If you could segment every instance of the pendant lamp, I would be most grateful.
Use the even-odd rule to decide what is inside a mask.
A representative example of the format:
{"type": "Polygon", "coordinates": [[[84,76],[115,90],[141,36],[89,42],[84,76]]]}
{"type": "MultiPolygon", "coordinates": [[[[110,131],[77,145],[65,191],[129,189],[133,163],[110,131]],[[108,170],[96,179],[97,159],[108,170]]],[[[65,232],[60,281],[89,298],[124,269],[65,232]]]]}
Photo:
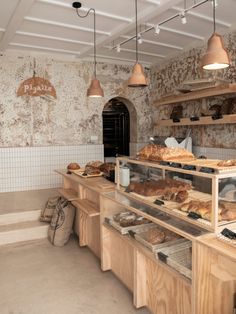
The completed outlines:
{"type": "Polygon", "coordinates": [[[93,77],[91,80],[90,86],[89,87],[87,91],[87,96],[90,97],[104,97],[104,93],[102,87],[101,89],[100,81],[97,79],[96,74],[96,67],[97,63],[96,58],[96,13],[95,9],[91,8],[88,11],[85,15],[80,15],[78,11],[78,10],[81,6],[81,3],[79,2],[75,2],[71,5],[76,9],[77,14],[80,18],[84,18],[88,16],[90,12],[93,12],[94,14],[94,34],[93,38],[94,44],[93,42],[94,52],[94,62],[93,67],[94,65],[93,77]]]}
{"type": "Polygon", "coordinates": [[[144,71],[142,66],[138,61],[138,32],[137,13],[137,0],[135,0],[135,10],[136,28],[136,62],[133,68],[131,77],[129,78],[128,82],[128,86],[131,87],[144,87],[148,85],[147,80],[145,76],[144,71]]]}
{"type": "Polygon", "coordinates": [[[209,38],[208,42],[207,51],[205,55],[203,57],[201,61],[201,65],[203,69],[210,70],[214,70],[221,69],[229,67],[230,63],[230,59],[227,51],[225,48],[223,40],[221,36],[217,33],[216,32],[215,11],[215,0],[213,0],[213,17],[214,31],[211,37],[209,38]]]}

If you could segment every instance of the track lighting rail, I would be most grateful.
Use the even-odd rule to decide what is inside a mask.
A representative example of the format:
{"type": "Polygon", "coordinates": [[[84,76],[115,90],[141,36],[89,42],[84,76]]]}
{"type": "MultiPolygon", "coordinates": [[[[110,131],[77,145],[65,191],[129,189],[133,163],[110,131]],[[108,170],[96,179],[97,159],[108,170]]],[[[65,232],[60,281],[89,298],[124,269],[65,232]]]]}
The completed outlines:
{"type": "MultiPolygon", "coordinates": [[[[158,30],[160,26],[165,24],[165,23],[169,22],[174,19],[178,17],[179,18],[181,14],[185,14],[189,11],[194,9],[204,4],[209,1],[213,1],[211,0],[203,0],[187,8],[184,8],[182,12],[177,13],[174,15],[162,21],[156,25],[151,26],[147,28],[142,31],[140,31],[138,35],[141,36],[146,33],[152,30],[154,30],[155,31],[158,25],[158,30]]],[[[136,38],[136,35],[134,35],[130,37],[117,44],[112,46],[110,49],[113,50],[113,49],[120,50],[121,46],[136,38]],[[117,48],[118,47],[120,48],[117,48]]]]}

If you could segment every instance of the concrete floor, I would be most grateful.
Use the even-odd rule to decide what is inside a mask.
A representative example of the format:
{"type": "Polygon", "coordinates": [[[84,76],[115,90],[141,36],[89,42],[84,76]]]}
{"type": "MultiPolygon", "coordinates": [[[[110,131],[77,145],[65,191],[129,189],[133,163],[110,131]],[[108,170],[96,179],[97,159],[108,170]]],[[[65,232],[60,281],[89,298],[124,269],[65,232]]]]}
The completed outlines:
{"type": "Polygon", "coordinates": [[[143,314],[151,313],[146,309],[136,310],[132,304],[132,296],[130,293],[111,272],[107,272],[103,273],[100,269],[99,260],[86,248],[82,249],[78,247],[77,239],[71,238],[68,244],[62,248],[54,247],[46,240],[37,242],[5,247],[0,248],[0,313],[3,314],[128,314],[132,313],[143,314]]]}

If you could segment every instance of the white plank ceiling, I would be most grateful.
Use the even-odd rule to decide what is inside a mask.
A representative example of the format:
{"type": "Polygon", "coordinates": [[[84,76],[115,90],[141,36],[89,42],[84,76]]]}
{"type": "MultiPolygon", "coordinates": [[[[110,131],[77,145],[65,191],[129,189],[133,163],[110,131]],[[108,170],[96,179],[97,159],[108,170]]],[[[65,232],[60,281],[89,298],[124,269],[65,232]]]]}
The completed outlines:
{"type": "MultiPolygon", "coordinates": [[[[80,19],[72,7],[73,0],[0,0],[0,52],[4,53],[13,50],[46,53],[52,56],[56,54],[82,60],[93,60],[93,18],[92,13],[86,18],[80,19]]],[[[213,30],[212,14],[213,10],[212,0],[208,1],[186,13],[187,24],[182,24],[179,16],[172,20],[163,24],[159,35],[155,34],[153,29],[142,35],[142,42],[139,46],[139,60],[146,66],[162,62],[188,48],[201,45],[209,38],[213,30]]],[[[110,62],[118,64],[133,64],[135,59],[135,38],[122,45],[120,53],[114,48],[121,42],[135,35],[135,13],[134,0],[83,0],[80,11],[83,15],[90,7],[96,9],[97,25],[96,31],[97,37],[97,61],[110,62]]],[[[158,24],[172,16],[182,12],[184,8],[189,8],[196,4],[204,2],[200,0],[138,0],[138,31],[142,33],[146,29],[158,24]]],[[[216,31],[222,35],[234,29],[235,25],[236,0],[217,0],[216,17],[216,31]]]]}

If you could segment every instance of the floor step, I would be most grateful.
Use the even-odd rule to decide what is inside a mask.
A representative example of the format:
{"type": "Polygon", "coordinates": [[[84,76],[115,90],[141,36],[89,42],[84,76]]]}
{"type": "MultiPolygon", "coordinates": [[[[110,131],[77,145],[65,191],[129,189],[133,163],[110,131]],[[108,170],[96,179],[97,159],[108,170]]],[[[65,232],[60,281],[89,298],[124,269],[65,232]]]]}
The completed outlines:
{"type": "Polygon", "coordinates": [[[30,210],[32,211],[26,210],[28,211],[23,211],[19,212],[4,214],[0,214],[0,226],[5,225],[13,224],[22,222],[33,221],[38,221],[40,216],[41,210],[30,210]]]}
{"type": "Polygon", "coordinates": [[[58,195],[57,189],[45,189],[43,190],[32,190],[28,191],[12,192],[0,193],[0,214],[4,214],[15,213],[25,211],[29,211],[41,209],[45,207],[45,203],[47,202],[48,198],[58,195]]]}
{"type": "Polygon", "coordinates": [[[48,226],[50,226],[46,223],[43,223],[38,221],[29,221],[25,222],[16,223],[5,225],[0,226],[0,245],[12,244],[13,243],[28,241],[39,239],[47,238],[48,226]]]}

